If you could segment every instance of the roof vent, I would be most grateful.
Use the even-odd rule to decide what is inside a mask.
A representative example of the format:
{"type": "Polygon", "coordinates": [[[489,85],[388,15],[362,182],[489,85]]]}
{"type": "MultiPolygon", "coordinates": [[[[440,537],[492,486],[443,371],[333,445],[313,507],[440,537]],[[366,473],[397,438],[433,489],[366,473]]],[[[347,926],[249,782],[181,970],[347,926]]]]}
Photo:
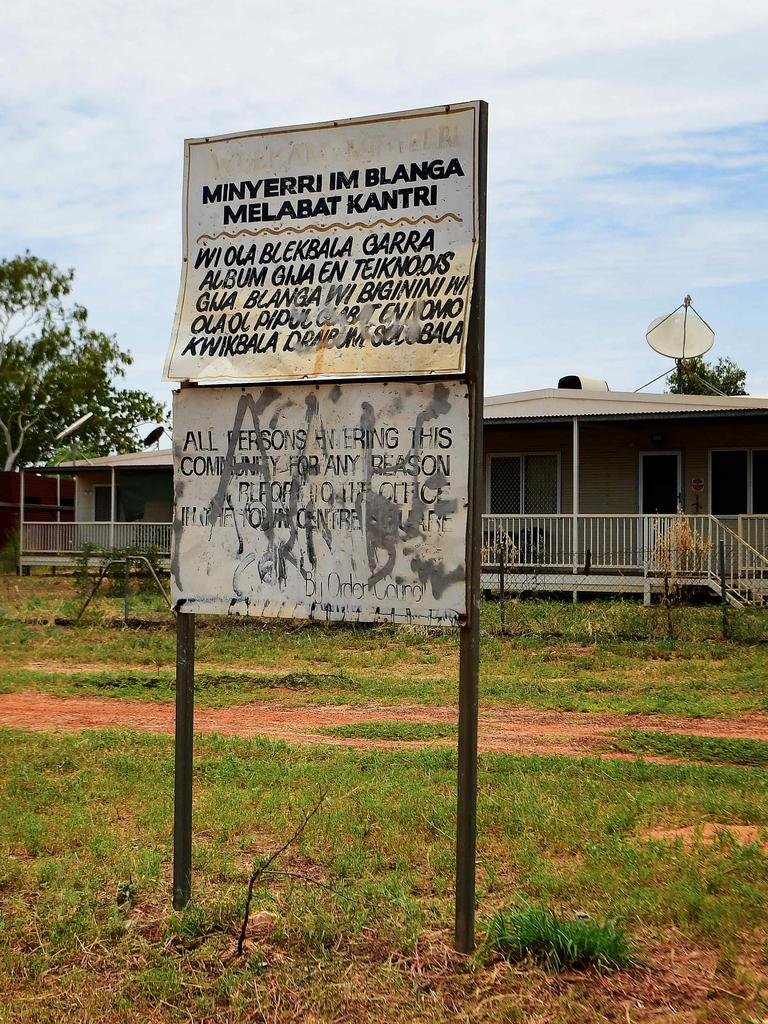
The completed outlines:
{"type": "Polygon", "coordinates": [[[561,378],[558,382],[558,388],[562,389],[592,391],[609,391],[608,383],[604,380],[575,375],[569,375],[561,378]]]}

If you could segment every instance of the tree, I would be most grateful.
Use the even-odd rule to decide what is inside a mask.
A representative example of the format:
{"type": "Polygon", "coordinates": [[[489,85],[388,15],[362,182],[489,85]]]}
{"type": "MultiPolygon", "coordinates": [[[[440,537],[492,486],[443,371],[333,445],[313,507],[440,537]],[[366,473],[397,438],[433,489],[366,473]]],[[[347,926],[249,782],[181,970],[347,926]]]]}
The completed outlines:
{"type": "Polygon", "coordinates": [[[144,391],[120,388],[116,384],[132,361],[130,354],[122,350],[114,337],[90,328],[86,308],[67,301],[71,293],[74,271],[62,271],[53,264],[28,253],[0,261],[0,466],[5,469],[45,462],[54,454],[56,434],[87,411],[93,414],[77,435],[78,448],[94,455],[134,451],[141,445],[136,427],[143,422],[160,422],[166,417],[165,407],[144,391]]]}
{"type": "Polygon", "coordinates": [[[721,357],[714,363],[707,363],[700,356],[686,360],[678,365],[669,377],[670,393],[677,394],[704,394],[745,395],[746,372],[730,359],[721,357]]]}

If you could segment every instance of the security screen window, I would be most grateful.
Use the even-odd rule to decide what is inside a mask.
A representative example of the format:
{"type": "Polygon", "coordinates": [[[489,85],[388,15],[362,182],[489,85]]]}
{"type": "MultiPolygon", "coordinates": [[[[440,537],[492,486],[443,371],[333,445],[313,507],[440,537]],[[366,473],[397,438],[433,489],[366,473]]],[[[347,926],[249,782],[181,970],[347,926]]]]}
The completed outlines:
{"type": "Polygon", "coordinates": [[[489,510],[490,514],[505,515],[519,514],[536,515],[556,514],[558,510],[558,460],[555,454],[493,455],[489,461],[489,510]]]}
{"type": "Polygon", "coordinates": [[[521,456],[497,456],[490,459],[490,483],[489,512],[497,514],[518,514],[521,509],[521,456]]]}

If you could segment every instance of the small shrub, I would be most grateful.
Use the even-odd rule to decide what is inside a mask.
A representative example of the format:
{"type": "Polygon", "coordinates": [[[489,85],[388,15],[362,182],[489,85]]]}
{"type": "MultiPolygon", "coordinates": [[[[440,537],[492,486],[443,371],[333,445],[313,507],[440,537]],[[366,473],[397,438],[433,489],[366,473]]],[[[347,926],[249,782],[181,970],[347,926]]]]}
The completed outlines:
{"type": "Polygon", "coordinates": [[[484,565],[497,565],[503,561],[507,567],[512,567],[517,563],[518,553],[518,548],[509,534],[505,532],[500,532],[493,542],[488,537],[483,545],[481,557],[484,565]]]}
{"type": "Polygon", "coordinates": [[[558,972],[571,968],[581,969],[591,967],[604,971],[627,967],[636,962],[631,945],[620,926],[612,922],[599,923],[577,918],[566,918],[546,909],[526,905],[506,912],[498,911],[490,920],[486,933],[486,946],[512,962],[530,959],[545,966],[548,970],[558,972]]]}
{"type": "Polygon", "coordinates": [[[128,904],[132,904],[136,897],[137,893],[137,885],[132,881],[120,881],[117,887],[116,902],[118,906],[128,904]]]}
{"type": "Polygon", "coordinates": [[[685,582],[691,576],[706,575],[711,544],[691,526],[686,514],[679,512],[656,537],[651,556],[651,568],[663,578],[662,606],[666,619],[668,640],[677,638],[672,608],[683,603],[685,582]]]}

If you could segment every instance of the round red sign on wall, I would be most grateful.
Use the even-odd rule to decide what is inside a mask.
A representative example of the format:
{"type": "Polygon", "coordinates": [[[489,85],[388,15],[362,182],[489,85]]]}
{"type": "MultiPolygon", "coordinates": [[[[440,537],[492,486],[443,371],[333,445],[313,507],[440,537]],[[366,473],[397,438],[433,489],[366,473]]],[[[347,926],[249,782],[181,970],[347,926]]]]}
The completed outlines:
{"type": "Polygon", "coordinates": [[[691,480],[691,487],[694,493],[699,493],[703,492],[704,488],[704,481],[701,477],[696,477],[691,480]]]}

